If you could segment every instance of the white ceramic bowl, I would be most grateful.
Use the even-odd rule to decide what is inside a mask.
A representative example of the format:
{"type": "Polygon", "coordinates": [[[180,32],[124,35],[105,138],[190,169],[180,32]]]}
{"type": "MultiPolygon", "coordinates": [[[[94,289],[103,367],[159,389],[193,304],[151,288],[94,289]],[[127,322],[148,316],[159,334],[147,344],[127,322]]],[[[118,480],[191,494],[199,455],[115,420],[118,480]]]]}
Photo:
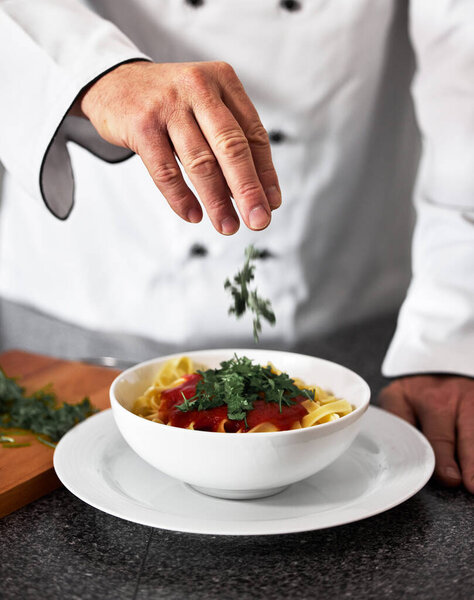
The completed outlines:
{"type": "Polygon", "coordinates": [[[240,349],[222,349],[183,353],[157,358],[137,365],[121,373],[113,382],[110,391],[111,406],[116,423],[122,435],[133,450],[150,465],[171,476],[189,484],[201,492],[222,498],[243,499],[262,497],[277,493],[289,485],[313,475],[331,463],[349,448],[360,428],[360,421],[369,404],[370,389],[362,378],[348,369],[335,363],[309,356],[279,351],[240,349]],[[211,368],[217,368],[221,361],[230,359],[235,354],[252,359],[255,363],[265,365],[269,361],[292,377],[299,377],[309,385],[317,385],[348,401],[355,407],[354,411],[338,420],[304,429],[276,432],[233,434],[188,430],[149,421],[132,413],[131,409],[135,401],[152,382],[162,364],[169,359],[184,354],[211,368]]]}

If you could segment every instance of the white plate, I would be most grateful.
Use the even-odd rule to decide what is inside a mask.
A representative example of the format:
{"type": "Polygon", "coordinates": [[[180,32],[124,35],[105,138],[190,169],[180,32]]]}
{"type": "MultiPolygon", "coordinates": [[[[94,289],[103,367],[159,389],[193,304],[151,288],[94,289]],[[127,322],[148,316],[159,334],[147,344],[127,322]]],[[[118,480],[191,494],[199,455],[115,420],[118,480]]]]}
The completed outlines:
{"type": "Polygon", "coordinates": [[[425,485],[434,470],[434,454],[427,440],[414,428],[400,419],[378,408],[370,407],[365,416],[360,434],[346,453],[326,469],[274,496],[255,500],[224,500],[203,495],[181,482],[163,474],[147,464],[132,451],[120,435],[110,410],[101,412],[75,427],[62,438],[54,452],[54,466],[58,476],[67,489],[85,502],[103,511],[124,519],[153,527],[202,534],[243,535],[280,534],[320,529],[348,523],[369,517],[396,506],[411,497],[425,485]]]}

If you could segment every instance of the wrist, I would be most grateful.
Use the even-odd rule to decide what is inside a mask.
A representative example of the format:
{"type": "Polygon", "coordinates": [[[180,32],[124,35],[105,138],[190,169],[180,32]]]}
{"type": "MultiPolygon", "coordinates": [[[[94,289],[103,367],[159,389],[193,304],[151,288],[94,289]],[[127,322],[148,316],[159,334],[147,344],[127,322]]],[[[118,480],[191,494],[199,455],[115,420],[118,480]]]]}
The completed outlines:
{"type": "Polygon", "coordinates": [[[104,97],[108,96],[109,83],[112,84],[117,80],[127,76],[126,72],[140,63],[149,64],[151,62],[144,59],[134,59],[114,66],[100,75],[81,90],[71,107],[69,111],[70,115],[81,117],[92,121],[92,116],[100,104],[104,97]]]}

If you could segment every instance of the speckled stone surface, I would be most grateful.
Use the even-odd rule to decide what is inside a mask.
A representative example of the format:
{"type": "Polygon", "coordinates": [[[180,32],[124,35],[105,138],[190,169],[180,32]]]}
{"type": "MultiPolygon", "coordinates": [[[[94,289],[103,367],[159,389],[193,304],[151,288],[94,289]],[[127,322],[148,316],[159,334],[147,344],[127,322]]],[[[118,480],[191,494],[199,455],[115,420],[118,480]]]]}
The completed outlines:
{"type": "MultiPolygon", "coordinates": [[[[62,489],[0,520],[0,599],[102,600],[203,599],[291,599],[335,598],[445,600],[472,600],[474,587],[474,501],[463,489],[445,490],[432,481],[413,498],[390,511],[363,521],[331,529],[283,536],[251,537],[205,536],[163,531],[129,523],[93,509],[62,489]]],[[[328,339],[306,344],[297,349],[340,362],[354,369],[367,379],[375,394],[385,382],[379,373],[381,360],[394,326],[393,319],[386,318],[352,328],[328,339]]]]}

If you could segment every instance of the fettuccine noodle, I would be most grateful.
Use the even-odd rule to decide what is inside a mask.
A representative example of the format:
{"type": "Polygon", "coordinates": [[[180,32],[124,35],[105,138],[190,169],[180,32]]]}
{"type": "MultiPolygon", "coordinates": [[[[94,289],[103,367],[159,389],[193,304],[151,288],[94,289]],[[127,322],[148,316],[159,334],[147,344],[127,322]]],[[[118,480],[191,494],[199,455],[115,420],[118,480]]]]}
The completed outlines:
{"type": "MultiPolygon", "coordinates": [[[[250,428],[240,427],[236,432],[243,432],[250,433],[278,431],[282,429],[297,429],[310,427],[336,420],[352,412],[353,408],[350,403],[345,400],[335,397],[331,392],[324,390],[318,386],[309,386],[299,379],[293,378],[294,384],[300,389],[310,390],[313,399],[302,397],[298,405],[305,408],[304,415],[287,424],[284,428],[269,420],[265,420],[250,428]]],[[[158,372],[151,386],[136,400],[132,412],[151,421],[163,424],[172,424],[162,406],[162,393],[187,384],[190,375],[196,374],[197,369],[206,370],[205,366],[194,363],[192,359],[186,356],[182,356],[167,361],[158,372]]],[[[230,421],[224,414],[212,430],[223,433],[228,432],[230,421]]],[[[199,429],[195,419],[185,425],[189,429],[199,429]]],[[[269,362],[272,373],[278,374],[282,372],[269,362]]],[[[200,411],[204,413],[208,411],[200,411]]]]}

